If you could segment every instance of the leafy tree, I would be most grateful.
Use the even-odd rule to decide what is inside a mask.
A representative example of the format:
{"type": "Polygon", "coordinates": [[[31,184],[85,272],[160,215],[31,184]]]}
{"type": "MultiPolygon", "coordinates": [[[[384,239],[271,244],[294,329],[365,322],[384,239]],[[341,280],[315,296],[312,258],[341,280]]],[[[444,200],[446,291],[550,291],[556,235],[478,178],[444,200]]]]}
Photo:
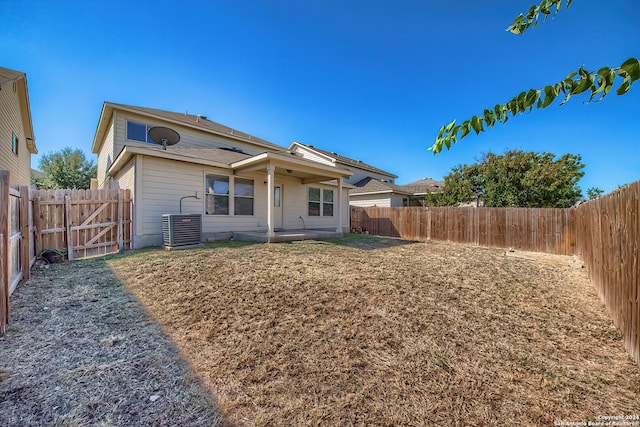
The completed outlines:
{"type": "Polygon", "coordinates": [[[601,189],[597,187],[591,187],[586,190],[586,192],[589,199],[589,200],[597,198],[604,194],[604,190],[601,189]]]}
{"type": "Polygon", "coordinates": [[[453,206],[474,201],[489,207],[570,207],[582,197],[578,182],[584,174],[580,155],[565,154],[557,159],[553,153],[526,152],[519,150],[512,150],[499,155],[489,152],[477,163],[470,165],[460,165],[453,168],[450,174],[446,176],[442,193],[427,195],[426,204],[434,206],[453,206]]]}
{"type": "Polygon", "coordinates": [[[425,197],[425,206],[455,206],[464,203],[474,201],[478,202],[483,192],[484,185],[482,179],[482,167],[480,163],[470,165],[460,165],[453,167],[450,173],[445,178],[442,192],[433,193],[429,192],[425,197]]]}
{"type": "Polygon", "coordinates": [[[95,178],[97,174],[97,167],[92,160],[87,160],[83,152],[79,149],[74,149],[66,147],[61,150],[62,151],[44,154],[39,161],[39,168],[44,174],[42,178],[32,177],[32,181],[39,189],[89,189],[91,178],[95,178]]]}
{"type": "MultiPolygon", "coordinates": [[[[450,123],[441,127],[434,143],[429,149],[435,154],[441,152],[445,146],[449,150],[451,145],[469,135],[472,130],[477,134],[494,127],[496,123],[506,123],[509,117],[529,111],[546,108],[561,94],[564,98],[559,105],[564,105],[574,95],[590,92],[589,102],[594,101],[601,101],[611,90],[617,80],[622,79],[616,90],[617,95],[622,95],[628,92],[633,82],[640,79],[640,61],[632,57],[623,62],[620,66],[611,68],[606,66],[594,71],[587,71],[583,65],[578,70],[567,75],[565,79],[540,89],[531,89],[522,92],[505,103],[496,105],[493,109],[485,108],[481,115],[477,115],[457,125],[455,119],[450,123]]],[[[543,0],[539,5],[535,5],[530,8],[526,15],[520,14],[506,30],[514,34],[521,34],[531,27],[537,26],[540,16],[544,15],[544,20],[552,14],[552,10],[555,5],[555,15],[559,12],[562,6],[562,0],[543,0]]],[[[566,0],[566,9],[570,6],[573,0],[566,0]]]]}

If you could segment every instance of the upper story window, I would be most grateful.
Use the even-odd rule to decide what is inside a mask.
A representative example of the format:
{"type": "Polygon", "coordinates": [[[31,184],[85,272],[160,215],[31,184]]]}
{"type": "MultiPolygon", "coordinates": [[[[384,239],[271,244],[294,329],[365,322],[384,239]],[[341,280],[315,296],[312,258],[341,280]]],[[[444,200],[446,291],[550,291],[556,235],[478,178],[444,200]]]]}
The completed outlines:
{"type": "Polygon", "coordinates": [[[16,134],[14,133],[12,133],[12,152],[18,155],[19,140],[16,134]]]}
{"type": "Polygon", "coordinates": [[[309,187],[308,192],[308,216],[333,216],[334,198],[334,190],[330,189],[322,189],[313,187],[309,187]]]}
{"type": "Polygon", "coordinates": [[[151,128],[145,124],[143,124],[131,121],[127,121],[126,137],[127,139],[142,142],[156,144],[156,142],[152,140],[148,133],[148,129],[151,128]]]}

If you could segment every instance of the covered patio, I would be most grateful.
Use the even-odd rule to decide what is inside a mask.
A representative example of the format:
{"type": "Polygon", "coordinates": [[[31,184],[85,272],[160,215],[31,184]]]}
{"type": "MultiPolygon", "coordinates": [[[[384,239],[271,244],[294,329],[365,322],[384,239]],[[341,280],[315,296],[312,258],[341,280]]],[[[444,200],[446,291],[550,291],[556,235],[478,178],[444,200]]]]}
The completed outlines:
{"type": "Polygon", "coordinates": [[[264,243],[271,242],[271,243],[297,241],[308,240],[322,240],[343,237],[343,231],[338,231],[315,230],[309,229],[299,229],[297,230],[282,230],[274,231],[273,234],[269,235],[263,232],[233,232],[233,240],[244,241],[260,242],[264,243]]]}
{"type": "Polygon", "coordinates": [[[251,172],[263,172],[266,176],[264,182],[267,186],[266,208],[267,216],[267,232],[253,231],[233,232],[233,238],[238,240],[266,242],[278,242],[311,239],[324,239],[342,237],[343,233],[343,194],[344,178],[352,175],[351,171],[300,158],[292,153],[281,153],[268,152],[235,162],[231,166],[235,175],[244,174],[251,172]],[[325,182],[335,182],[337,195],[335,202],[335,229],[330,230],[304,229],[280,230],[275,223],[275,205],[280,202],[275,198],[276,176],[281,176],[297,178],[302,185],[325,182]]]}

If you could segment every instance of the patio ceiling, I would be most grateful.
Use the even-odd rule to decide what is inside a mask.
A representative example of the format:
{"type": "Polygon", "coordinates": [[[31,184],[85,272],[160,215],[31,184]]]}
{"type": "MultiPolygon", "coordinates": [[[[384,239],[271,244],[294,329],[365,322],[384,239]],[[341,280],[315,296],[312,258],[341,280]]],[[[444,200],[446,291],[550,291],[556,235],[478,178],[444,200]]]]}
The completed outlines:
{"type": "Polygon", "coordinates": [[[235,174],[240,174],[253,171],[262,171],[267,172],[269,165],[274,166],[276,175],[281,175],[295,177],[301,179],[303,184],[333,180],[348,177],[353,173],[345,169],[341,169],[300,158],[291,154],[284,154],[269,152],[236,162],[231,165],[235,174]]]}

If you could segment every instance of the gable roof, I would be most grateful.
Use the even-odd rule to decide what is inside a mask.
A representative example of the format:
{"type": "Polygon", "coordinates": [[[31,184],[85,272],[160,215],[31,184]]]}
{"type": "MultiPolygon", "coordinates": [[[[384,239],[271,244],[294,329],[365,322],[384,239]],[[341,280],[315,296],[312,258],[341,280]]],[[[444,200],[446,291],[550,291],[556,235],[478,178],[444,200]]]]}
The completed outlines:
{"type": "Polygon", "coordinates": [[[415,195],[425,195],[429,192],[437,192],[442,191],[444,185],[444,181],[440,181],[434,180],[430,178],[423,178],[423,179],[415,181],[409,184],[401,185],[402,188],[411,193],[415,195]]]}
{"type": "Polygon", "coordinates": [[[1,67],[0,68],[0,90],[4,90],[5,86],[15,82],[18,84],[18,89],[20,112],[23,119],[24,132],[28,149],[31,154],[37,154],[38,152],[35,143],[35,139],[31,114],[26,73],[1,67]]]}
{"type": "Polygon", "coordinates": [[[405,195],[409,195],[411,193],[404,189],[400,186],[393,184],[377,179],[371,177],[367,177],[354,184],[356,188],[350,190],[350,195],[363,194],[386,193],[396,193],[405,195]]]}
{"type": "Polygon", "coordinates": [[[305,144],[295,141],[289,146],[289,150],[293,150],[296,145],[312,150],[322,155],[332,161],[343,165],[357,168],[393,178],[397,178],[397,176],[391,173],[375,167],[360,160],[356,160],[339,154],[335,152],[331,152],[317,148],[312,145],[305,144]]]}
{"type": "Polygon", "coordinates": [[[274,151],[283,151],[286,149],[281,146],[210,120],[203,116],[199,115],[194,115],[136,106],[106,102],[105,101],[100,117],[92,147],[92,152],[97,153],[99,149],[98,145],[102,140],[114,110],[126,111],[158,119],[185,126],[202,131],[223,136],[245,142],[274,151]]]}

